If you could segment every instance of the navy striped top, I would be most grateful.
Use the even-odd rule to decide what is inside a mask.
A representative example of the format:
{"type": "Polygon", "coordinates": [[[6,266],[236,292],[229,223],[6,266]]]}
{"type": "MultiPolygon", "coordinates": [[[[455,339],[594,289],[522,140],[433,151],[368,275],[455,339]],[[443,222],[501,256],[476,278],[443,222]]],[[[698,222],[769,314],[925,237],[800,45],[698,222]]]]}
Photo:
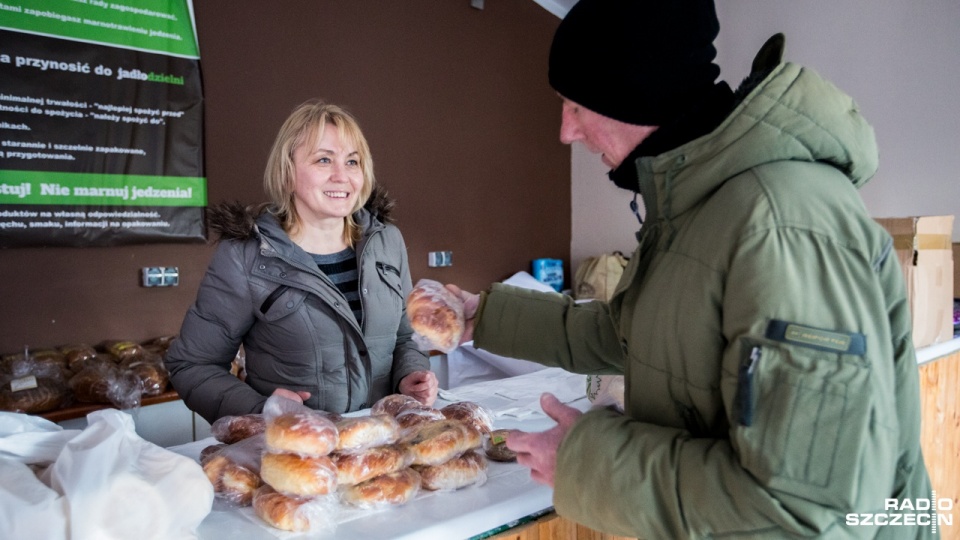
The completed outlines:
{"type": "Polygon", "coordinates": [[[358,268],[356,255],[354,248],[348,248],[340,252],[327,255],[311,254],[321,272],[328,276],[347,301],[358,322],[362,324],[362,306],[359,293],[358,268]]]}

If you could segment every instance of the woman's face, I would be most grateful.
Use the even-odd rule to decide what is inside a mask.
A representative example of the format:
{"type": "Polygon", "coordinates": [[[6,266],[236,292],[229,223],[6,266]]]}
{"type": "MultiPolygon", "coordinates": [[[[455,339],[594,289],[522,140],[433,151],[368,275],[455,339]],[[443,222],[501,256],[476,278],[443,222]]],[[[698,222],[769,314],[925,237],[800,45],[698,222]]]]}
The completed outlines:
{"type": "Polygon", "coordinates": [[[352,213],[362,187],[364,178],[359,153],[348,140],[342,140],[339,131],[335,126],[328,124],[321,137],[313,147],[308,144],[301,144],[293,153],[296,177],[294,195],[297,211],[301,220],[308,222],[316,222],[333,219],[341,220],[352,213]]]}

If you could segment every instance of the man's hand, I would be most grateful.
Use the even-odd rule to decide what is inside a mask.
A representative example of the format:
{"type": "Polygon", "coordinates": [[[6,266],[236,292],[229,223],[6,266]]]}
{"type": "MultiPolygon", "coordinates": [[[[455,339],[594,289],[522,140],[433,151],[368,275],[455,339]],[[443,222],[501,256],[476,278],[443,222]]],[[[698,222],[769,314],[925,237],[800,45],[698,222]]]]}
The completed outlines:
{"type": "Polygon", "coordinates": [[[465,322],[465,330],[459,341],[460,344],[473,340],[476,312],[479,304],[479,294],[467,292],[452,284],[447,284],[444,286],[463,302],[465,322]]]}
{"type": "Polygon", "coordinates": [[[287,389],[281,388],[276,388],[272,394],[272,396],[278,396],[286,398],[294,401],[301,404],[310,397],[311,393],[304,391],[292,391],[287,389]]]}
{"type": "Polygon", "coordinates": [[[401,380],[399,386],[399,393],[413,397],[426,406],[432,406],[437,397],[438,391],[438,380],[435,374],[431,371],[422,370],[410,373],[401,380]]]}
{"type": "Polygon", "coordinates": [[[544,393],[540,398],[541,407],[548,416],[557,422],[557,426],[543,432],[535,433],[528,433],[520,431],[512,431],[508,434],[506,443],[507,447],[517,453],[517,462],[531,469],[531,478],[535,481],[553,487],[558,448],[572,426],[583,413],[579,410],[562,404],[556,397],[549,393],[544,393]]]}

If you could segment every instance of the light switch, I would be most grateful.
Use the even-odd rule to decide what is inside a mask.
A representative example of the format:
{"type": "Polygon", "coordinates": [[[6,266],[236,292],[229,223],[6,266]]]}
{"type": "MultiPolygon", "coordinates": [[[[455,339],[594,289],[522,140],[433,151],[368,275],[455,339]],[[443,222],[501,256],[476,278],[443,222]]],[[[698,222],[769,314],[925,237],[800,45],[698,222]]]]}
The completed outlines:
{"type": "Polygon", "coordinates": [[[147,287],[167,287],[179,285],[179,267],[144,267],[142,270],[142,286],[147,287]]]}
{"type": "Polygon", "coordinates": [[[452,251],[437,251],[428,253],[428,267],[443,267],[452,266],[452,251]]]}

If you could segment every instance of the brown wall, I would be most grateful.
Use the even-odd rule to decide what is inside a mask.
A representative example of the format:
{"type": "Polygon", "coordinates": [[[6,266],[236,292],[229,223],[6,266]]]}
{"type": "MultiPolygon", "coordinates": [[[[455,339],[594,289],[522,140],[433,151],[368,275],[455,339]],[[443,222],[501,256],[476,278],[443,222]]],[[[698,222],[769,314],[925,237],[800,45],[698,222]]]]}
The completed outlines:
{"type": "MultiPolygon", "coordinates": [[[[529,267],[532,258],[563,258],[569,275],[570,227],[570,153],[558,140],[560,103],[546,82],[546,61],[550,40],[559,20],[531,0],[488,0],[483,11],[471,8],[468,0],[284,0],[280,2],[214,2],[194,1],[204,83],[206,122],[205,142],[209,203],[235,199],[245,203],[263,201],[261,182],[264,161],[277,129],[292,108],[309,97],[321,97],[349,108],[358,118],[372,146],[378,179],[397,201],[396,218],[407,242],[414,281],[428,277],[477,290],[529,267]],[[453,250],[452,268],[427,269],[427,251],[453,250]]],[[[0,252],[0,353],[38,347],[113,339],[141,340],[177,332],[213,251],[203,244],[165,244],[127,247],[6,249],[0,252]],[[182,284],[177,288],[147,289],[138,286],[142,266],[179,266],[182,284]]]]}

